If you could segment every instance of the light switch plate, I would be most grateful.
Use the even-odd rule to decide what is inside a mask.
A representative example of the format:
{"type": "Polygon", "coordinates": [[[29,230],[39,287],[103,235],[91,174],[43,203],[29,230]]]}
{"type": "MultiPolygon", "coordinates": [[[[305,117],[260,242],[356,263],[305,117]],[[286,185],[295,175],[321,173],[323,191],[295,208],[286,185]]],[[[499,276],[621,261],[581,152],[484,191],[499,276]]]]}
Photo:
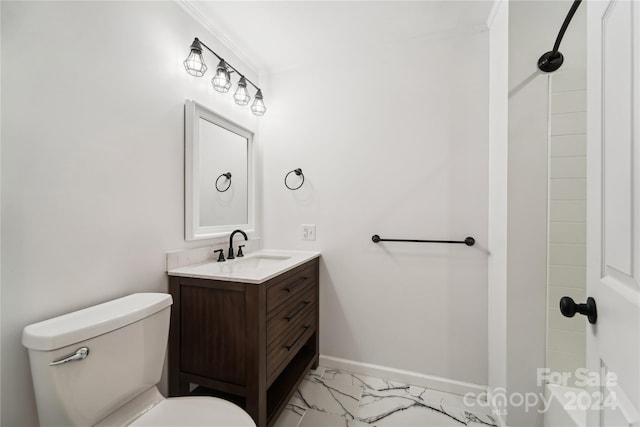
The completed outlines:
{"type": "Polygon", "coordinates": [[[302,240],[315,241],[316,239],[316,225],[314,224],[302,224],[302,240]]]}

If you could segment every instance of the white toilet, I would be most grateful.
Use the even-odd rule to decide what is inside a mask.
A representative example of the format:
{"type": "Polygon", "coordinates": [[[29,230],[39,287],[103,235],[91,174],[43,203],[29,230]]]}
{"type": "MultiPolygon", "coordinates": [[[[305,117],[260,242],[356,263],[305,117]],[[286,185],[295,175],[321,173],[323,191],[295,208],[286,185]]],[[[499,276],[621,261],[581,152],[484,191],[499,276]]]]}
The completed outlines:
{"type": "Polygon", "coordinates": [[[182,397],[165,399],[156,388],[161,376],[167,344],[172,297],[168,294],[152,293],[138,293],[24,327],[22,343],[28,348],[39,418],[42,426],[197,426],[256,427],[253,421],[245,411],[230,402],[212,397],[182,397]]]}

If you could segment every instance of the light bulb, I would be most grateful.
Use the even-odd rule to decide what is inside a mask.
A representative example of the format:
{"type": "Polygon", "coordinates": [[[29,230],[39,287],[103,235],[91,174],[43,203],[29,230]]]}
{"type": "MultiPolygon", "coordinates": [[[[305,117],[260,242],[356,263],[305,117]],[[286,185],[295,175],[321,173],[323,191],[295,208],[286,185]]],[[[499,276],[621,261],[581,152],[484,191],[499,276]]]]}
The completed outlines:
{"type": "Polygon", "coordinates": [[[216,74],[212,80],[213,87],[216,91],[224,93],[228,92],[232,84],[230,80],[230,74],[227,68],[227,66],[224,60],[221,60],[218,65],[216,70],[216,74]]]}
{"type": "Polygon", "coordinates": [[[266,110],[266,109],[265,105],[263,101],[263,97],[262,93],[260,89],[259,88],[255,96],[254,101],[251,107],[251,109],[254,115],[261,116],[265,114],[266,110]]]}
{"type": "Polygon", "coordinates": [[[244,106],[248,104],[251,98],[247,89],[247,85],[246,80],[243,75],[238,82],[238,87],[234,95],[235,102],[239,105],[244,106]]]}
{"type": "Polygon", "coordinates": [[[190,53],[188,57],[183,63],[187,72],[191,75],[198,77],[203,76],[207,70],[207,66],[206,66],[202,57],[202,47],[197,37],[195,39],[190,48],[191,49],[190,53]]]}

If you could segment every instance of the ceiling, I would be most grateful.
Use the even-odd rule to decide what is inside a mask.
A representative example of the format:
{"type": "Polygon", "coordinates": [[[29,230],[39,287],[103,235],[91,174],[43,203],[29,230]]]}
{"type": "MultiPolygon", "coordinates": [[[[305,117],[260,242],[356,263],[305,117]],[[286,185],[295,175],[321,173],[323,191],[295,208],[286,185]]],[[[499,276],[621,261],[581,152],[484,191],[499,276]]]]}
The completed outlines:
{"type": "Polygon", "coordinates": [[[495,0],[459,1],[455,0],[421,1],[210,1],[183,0],[186,5],[193,10],[237,53],[257,70],[273,72],[311,62],[316,58],[326,59],[353,51],[381,47],[397,41],[473,27],[484,27],[495,0]]]}

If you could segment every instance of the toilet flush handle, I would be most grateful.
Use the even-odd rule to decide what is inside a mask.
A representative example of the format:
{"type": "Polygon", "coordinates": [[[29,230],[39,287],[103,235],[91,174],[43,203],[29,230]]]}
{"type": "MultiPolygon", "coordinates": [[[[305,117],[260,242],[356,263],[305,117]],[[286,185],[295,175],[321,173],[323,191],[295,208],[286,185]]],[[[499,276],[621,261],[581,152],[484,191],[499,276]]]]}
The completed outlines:
{"type": "Polygon", "coordinates": [[[54,366],[63,364],[68,362],[85,359],[89,353],[89,348],[85,347],[81,347],[75,352],[50,363],[49,366],[54,366]]]}

